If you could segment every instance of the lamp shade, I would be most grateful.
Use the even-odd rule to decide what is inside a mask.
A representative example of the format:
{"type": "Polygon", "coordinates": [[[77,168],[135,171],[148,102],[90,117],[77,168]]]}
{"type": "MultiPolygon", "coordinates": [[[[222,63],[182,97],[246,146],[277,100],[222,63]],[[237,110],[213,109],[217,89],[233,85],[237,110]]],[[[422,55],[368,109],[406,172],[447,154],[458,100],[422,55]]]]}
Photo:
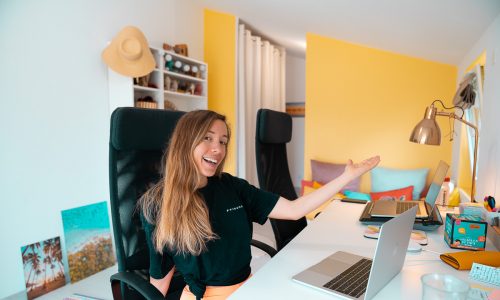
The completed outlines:
{"type": "Polygon", "coordinates": [[[441,134],[440,129],[435,119],[437,109],[432,105],[428,107],[427,106],[424,117],[415,127],[412,132],[409,140],[415,143],[431,145],[440,145],[441,141],[441,134]]]}

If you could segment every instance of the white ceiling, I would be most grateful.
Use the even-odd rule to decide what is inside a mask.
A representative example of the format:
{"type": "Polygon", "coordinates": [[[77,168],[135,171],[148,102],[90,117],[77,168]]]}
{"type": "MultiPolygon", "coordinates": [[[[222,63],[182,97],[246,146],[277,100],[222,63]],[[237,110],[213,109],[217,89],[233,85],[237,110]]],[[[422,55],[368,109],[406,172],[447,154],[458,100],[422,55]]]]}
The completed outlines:
{"type": "Polygon", "coordinates": [[[472,46],[500,12],[500,0],[199,0],[199,4],[211,9],[232,14],[275,42],[287,48],[288,53],[303,56],[305,53],[305,35],[309,32],[362,45],[435,61],[457,65],[472,46]]]}

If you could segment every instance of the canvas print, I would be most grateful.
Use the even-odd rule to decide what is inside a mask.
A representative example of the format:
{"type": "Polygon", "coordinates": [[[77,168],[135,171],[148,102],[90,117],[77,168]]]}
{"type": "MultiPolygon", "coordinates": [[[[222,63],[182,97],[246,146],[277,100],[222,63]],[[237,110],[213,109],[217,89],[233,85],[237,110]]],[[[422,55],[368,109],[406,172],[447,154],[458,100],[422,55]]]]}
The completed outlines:
{"type": "Polygon", "coordinates": [[[305,117],[305,103],[303,102],[287,102],[286,105],[286,112],[292,116],[293,117],[305,117]]]}
{"type": "Polygon", "coordinates": [[[69,272],[71,282],[75,282],[94,274],[115,264],[115,258],[113,248],[106,202],[100,202],[98,203],[62,211],[62,217],[66,249],[68,257],[69,272]]]}
{"type": "Polygon", "coordinates": [[[32,299],[47,293],[53,290],[65,285],[65,278],[60,239],[58,236],[44,241],[35,243],[21,247],[21,251],[24,270],[25,283],[27,292],[28,299],[32,299]]]}

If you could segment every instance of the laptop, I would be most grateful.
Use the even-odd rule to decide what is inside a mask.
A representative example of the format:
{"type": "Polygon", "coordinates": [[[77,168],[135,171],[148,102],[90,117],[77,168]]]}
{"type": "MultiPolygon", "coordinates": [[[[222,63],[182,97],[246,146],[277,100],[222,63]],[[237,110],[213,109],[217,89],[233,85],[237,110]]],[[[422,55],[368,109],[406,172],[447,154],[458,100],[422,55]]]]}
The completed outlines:
{"type": "Polygon", "coordinates": [[[440,191],[442,184],[443,183],[449,167],[444,161],[440,161],[429,187],[425,200],[409,201],[380,200],[373,203],[369,212],[372,217],[392,217],[396,216],[412,207],[418,206],[416,218],[419,219],[427,219],[432,215],[436,202],[437,197],[440,191]]]}
{"type": "Polygon", "coordinates": [[[382,225],[373,260],[372,259],[341,251],[336,252],[320,262],[296,275],[292,279],[297,282],[322,291],[339,296],[345,299],[371,299],[394,277],[400,272],[403,266],[409,241],[415,218],[417,208],[414,207],[387,222],[382,225]]]}

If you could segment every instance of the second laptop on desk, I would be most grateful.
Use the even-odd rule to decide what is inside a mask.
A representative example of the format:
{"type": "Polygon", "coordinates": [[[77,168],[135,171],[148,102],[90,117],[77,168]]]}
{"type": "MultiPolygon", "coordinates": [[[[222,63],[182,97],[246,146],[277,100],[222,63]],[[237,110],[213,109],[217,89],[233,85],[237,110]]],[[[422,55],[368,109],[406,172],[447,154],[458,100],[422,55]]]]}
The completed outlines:
{"type": "Polygon", "coordinates": [[[394,217],[415,206],[418,206],[416,218],[419,219],[426,219],[431,216],[435,206],[436,200],[447,173],[449,166],[444,161],[440,161],[429,187],[425,200],[413,201],[403,201],[381,200],[374,202],[369,211],[370,217],[394,217]]]}

